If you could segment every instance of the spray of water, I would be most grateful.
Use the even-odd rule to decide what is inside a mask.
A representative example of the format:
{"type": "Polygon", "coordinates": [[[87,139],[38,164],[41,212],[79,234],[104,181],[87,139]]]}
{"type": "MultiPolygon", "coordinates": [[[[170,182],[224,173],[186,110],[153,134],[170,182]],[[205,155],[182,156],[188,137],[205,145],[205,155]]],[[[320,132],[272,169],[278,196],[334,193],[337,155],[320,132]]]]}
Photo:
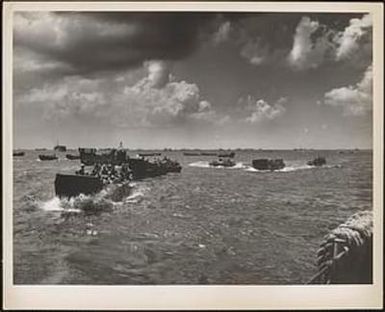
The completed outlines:
{"type": "Polygon", "coordinates": [[[207,168],[226,169],[244,169],[248,166],[246,166],[241,162],[237,162],[234,166],[230,167],[220,166],[213,166],[207,161],[196,161],[198,162],[190,163],[189,165],[190,167],[207,168]]]}
{"type": "Polygon", "coordinates": [[[44,211],[53,212],[57,212],[95,214],[113,210],[113,207],[129,202],[138,202],[138,200],[144,196],[145,188],[132,185],[124,185],[119,187],[123,187],[126,190],[119,189],[119,196],[116,195],[117,188],[104,189],[100,192],[94,195],[88,195],[80,194],[79,196],[68,198],[70,199],[55,197],[47,201],[39,202],[38,207],[44,211]],[[118,196],[120,200],[115,200],[118,196]]]}
{"type": "MultiPolygon", "coordinates": [[[[278,170],[274,170],[274,172],[292,172],[302,170],[314,169],[318,170],[319,169],[336,168],[340,168],[343,166],[339,165],[325,165],[321,167],[313,166],[311,166],[306,164],[304,165],[295,165],[287,166],[283,168],[278,170]]],[[[261,173],[265,173],[272,172],[269,170],[258,170],[251,166],[245,166],[245,171],[252,172],[261,173]]]]}

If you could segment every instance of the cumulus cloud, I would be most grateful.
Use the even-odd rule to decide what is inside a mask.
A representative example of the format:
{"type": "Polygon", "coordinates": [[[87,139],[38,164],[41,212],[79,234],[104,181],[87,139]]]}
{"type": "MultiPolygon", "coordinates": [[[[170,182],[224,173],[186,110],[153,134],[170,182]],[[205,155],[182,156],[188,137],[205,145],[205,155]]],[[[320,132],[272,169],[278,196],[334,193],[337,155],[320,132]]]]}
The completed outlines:
{"type": "Polygon", "coordinates": [[[170,69],[170,62],[159,60],[151,60],[145,62],[144,65],[147,69],[148,73],[148,76],[140,82],[140,84],[145,85],[147,85],[152,88],[161,88],[165,86],[170,80],[171,76],[170,69]]]}
{"type": "Polygon", "coordinates": [[[337,107],[341,107],[343,111],[344,115],[362,116],[366,114],[372,110],[372,83],[373,77],[372,70],[372,66],[369,66],[364,74],[362,80],[353,86],[342,87],[333,89],[325,94],[324,99],[324,103],[331,106],[337,107]]]}
{"type": "Polygon", "coordinates": [[[287,102],[287,98],[282,97],[272,105],[262,99],[257,100],[253,97],[249,95],[246,99],[242,98],[237,103],[245,107],[246,111],[249,111],[250,113],[244,120],[245,122],[252,123],[258,123],[264,121],[272,120],[277,118],[281,116],[285,113],[286,109],[283,105],[287,102]]]}
{"type": "Polygon", "coordinates": [[[187,122],[197,122],[222,124],[225,120],[225,116],[220,116],[212,107],[211,103],[201,97],[199,88],[196,84],[183,81],[174,81],[170,71],[170,64],[165,61],[146,61],[144,67],[147,72],[145,76],[134,84],[130,84],[131,77],[121,75],[96,79],[85,78],[80,76],[65,77],[62,81],[44,85],[42,88],[34,88],[16,100],[25,104],[43,108],[45,118],[58,121],[70,118],[92,118],[121,127],[138,127],[169,126],[187,122]]]}
{"type": "Polygon", "coordinates": [[[337,35],[335,39],[338,45],[336,52],[336,61],[345,60],[351,58],[357,52],[363,48],[363,46],[371,43],[371,36],[372,20],[370,15],[366,13],[361,19],[357,18],[351,19],[349,26],[345,28],[345,30],[337,35]]]}
{"type": "Polygon", "coordinates": [[[365,15],[361,18],[353,18],[349,20],[349,25],[342,30],[338,30],[330,26],[321,23],[306,16],[302,17],[296,28],[292,48],[287,58],[288,63],[294,70],[305,70],[315,68],[326,62],[349,62],[350,65],[357,67],[366,67],[371,63],[372,53],[372,23],[370,15],[365,15]]]}
{"type": "Polygon", "coordinates": [[[252,65],[260,65],[266,62],[269,55],[269,49],[267,45],[263,45],[260,40],[256,39],[257,40],[251,40],[247,41],[245,45],[242,48],[240,53],[242,57],[246,58],[252,65]]]}
{"type": "Polygon", "coordinates": [[[326,52],[332,48],[329,35],[325,31],[324,27],[320,25],[318,21],[313,21],[308,17],[304,16],[298,24],[294,37],[293,46],[288,56],[288,63],[293,69],[302,70],[313,68],[317,68],[324,61],[326,52]],[[313,36],[318,32],[323,33],[313,40],[313,36]]]}
{"type": "Polygon", "coordinates": [[[231,30],[232,30],[231,23],[230,21],[226,21],[222,23],[219,26],[218,30],[215,32],[214,33],[212,37],[213,38],[212,40],[214,44],[219,44],[228,40],[229,39],[231,30]]]}
{"type": "Polygon", "coordinates": [[[140,99],[141,104],[147,112],[146,117],[148,123],[153,123],[157,124],[166,123],[185,122],[189,120],[198,120],[206,122],[223,124],[225,116],[219,116],[212,107],[211,103],[201,97],[200,90],[196,84],[183,81],[175,81],[175,78],[171,75],[166,63],[159,61],[152,61],[150,66],[148,66],[148,76],[144,78],[132,87],[125,88],[125,93],[131,97],[133,96],[140,99]],[[161,84],[158,83],[160,80],[161,84]]]}

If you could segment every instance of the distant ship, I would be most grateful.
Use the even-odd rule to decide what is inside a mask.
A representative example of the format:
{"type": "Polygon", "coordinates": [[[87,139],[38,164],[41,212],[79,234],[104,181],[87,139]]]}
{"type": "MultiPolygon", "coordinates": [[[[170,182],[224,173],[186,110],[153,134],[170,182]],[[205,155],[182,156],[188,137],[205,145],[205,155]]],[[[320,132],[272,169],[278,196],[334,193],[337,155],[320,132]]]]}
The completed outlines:
{"type": "Polygon", "coordinates": [[[157,152],[153,152],[155,153],[138,153],[139,157],[148,157],[157,156],[161,156],[161,153],[157,152]]]}
{"type": "Polygon", "coordinates": [[[65,152],[67,149],[65,145],[60,145],[58,140],[57,143],[55,147],[54,146],[54,151],[63,152],[65,152]]]}
{"type": "Polygon", "coordinates": [[[219,153],[211,152],[201,152],[201,155],[204,156],[217,156],[218,154],[219,153]]]}
{"type": "Polygon", "coordinates": [[[55,151],[61,152],[65,152],[67,150],[65,145],[56,145],[54,148],[55,151]]]}
{"type": "Polygon", "coordinates": [[[219,152],[218,157],[225,157],[234,158],[235,154],[235,152],[232,152],[228,153],[220,153],[219,152]]]}
{"type": "Polygon", "coordinates": [[[13,152],[13,156],[18,157],[24,156],[25,154],[25,152],[13,152]]]}

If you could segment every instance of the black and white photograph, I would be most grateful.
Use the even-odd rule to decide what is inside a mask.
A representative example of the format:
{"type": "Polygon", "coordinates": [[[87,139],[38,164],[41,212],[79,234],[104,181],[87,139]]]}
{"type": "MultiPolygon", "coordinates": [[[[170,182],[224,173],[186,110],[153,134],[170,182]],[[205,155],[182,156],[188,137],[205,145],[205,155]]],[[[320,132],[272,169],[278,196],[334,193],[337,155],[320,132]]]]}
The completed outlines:
{"type": "Polygon", "coordinates": [[[310,10],[222,10],[149,10],[112,9],[106,4],[104,9],[13,9],[11,19],[12,44],[10,124],[11,206],[11,283],[15,286],[278,286],[374,285],[375,281],[373,252],[376,217],[375,169],[375,115],[374,76],[382,71],[374,61],[375,49],[374,18],[373,11],[363,9],[330,11],[310,10]]]}

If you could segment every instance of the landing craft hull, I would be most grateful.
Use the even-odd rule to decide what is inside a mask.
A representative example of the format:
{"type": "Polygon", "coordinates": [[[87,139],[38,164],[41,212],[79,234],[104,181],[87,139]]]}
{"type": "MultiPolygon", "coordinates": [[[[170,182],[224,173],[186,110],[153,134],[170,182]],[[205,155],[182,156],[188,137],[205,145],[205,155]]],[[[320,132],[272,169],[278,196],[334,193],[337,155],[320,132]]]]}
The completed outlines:
{"type": "Polygon", "coordinates": [[[168,169],[168,172],[172,172],[179,173],[181,172],[182,168],[181,166],[178,167],[177,165],[176,167],[168,169]]]}
{"type": "Polygon", "coordinates": [[[285,164],[282,159],[256,159],[252,161],[252,165],[255,169],[260,170],[269,170],[271,171],[283,169],[285,166],[285,164]]]}
{"type": "Polygon", "coordinates": [[[141,179],[158,176],[166,174],[170,172],[181,172],[182,168],[178,163],[172,162],[165,163],[161,164],[150,162],[144,159],[136,158],[131,158],[128,160],[128,164],[132,172],[133,179],[141,179]]]}
{"type": "Polygon", "coordinates": [[[223,157],[223,158],[225,157],[234,158],[235,154],[236,153],[233,152],[229,153],[222,153],[218,154],[218,157],[223,157]]]}
{"type": "Polygon", "coordinates": [[[54,147],[54,150],[60,152],[65,152],[67,150],[66,147],[67,146],[62,145],[58,145],[54,147]]]}
{"type": "Polygon", "coordinates": [[[55,155],[40,155],[38,156],[40,160],[45,161],[56,160],[59,158],[55,155]]]}
{"type": "Polygon", "coordinates": [[[126,151],[122,150],[117,150],[113,149],[106,152],[101,152],[103,153],[98,152],[95,148],[79,148],[79,154],[81,163],[87,166],[98,164],[96,163],[103,164],[107,164],[120,165],[126,161],[128,157],[127,156],[126,151]]]}
{"type": "Polygon", "coordinates": [[[150,157],[157,156],[161,156],[161,153],[139,153],[138,155],[141,157],[150,157]]]}
{"type": "Polygon", "coordinates": [[[318,158],[317,158],[311,161],[309,161],[306,163],[310,166],[314,166],[318,167],[322,166],[326,164],[326,162],[325,158],[321,157],[320,157],[318,158]]]}
{"type": "Polygon", "coordinates": [[[184,156],[200,156],[200,154],[198,153],[183,153],[184,156]]]}
{"type": "Polygon", "coordinates": [[[57,174],[55,180],[55,194],[59,197],[66,197],[68,198],[77,196],[81,194],[89,195],[94,194],[102,190],[104,186],[102,181],[97,177],[82,175],[71,175],[57,174]]]}
{"type": "Polygon", "coordinates": [[[162,167],[142,159],[137,159],[131,158],[133,159],[129,159],[128,163],[132,173],[134,179],[143,179],[143,178],[159,176],[167,173],[167,171],[162,167]]]}
{"type": "Polygon", "coordinates": [[[67,153],[66,158],[70,160],[75,160],[80,159],[80,155],[76,155],[68,154],[67,153]]]}

